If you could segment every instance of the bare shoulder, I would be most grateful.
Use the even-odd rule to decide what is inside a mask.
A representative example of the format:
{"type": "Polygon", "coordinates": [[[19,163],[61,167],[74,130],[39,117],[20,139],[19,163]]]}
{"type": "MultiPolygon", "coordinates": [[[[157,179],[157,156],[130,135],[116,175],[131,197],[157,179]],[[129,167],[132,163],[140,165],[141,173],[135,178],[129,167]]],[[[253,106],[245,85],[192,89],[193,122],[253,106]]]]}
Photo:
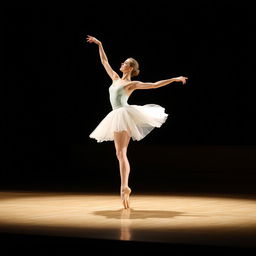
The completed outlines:
{"type": "Polygon", "coordinates": [[[113,72],[113,76],[112,79],[113,83],[114,81],[120,79],[119,74],[118,76],[118,72],[117,74],[114,70],[113,72]]]}
{"type": "Polygon", "coordinates": [[[131,90],[135,90],[137,87],[136,86],[141,83],[141,81],[137,81],[133,80],[135,81],[131,81],[126,85],[127,89],[131,90]]]}

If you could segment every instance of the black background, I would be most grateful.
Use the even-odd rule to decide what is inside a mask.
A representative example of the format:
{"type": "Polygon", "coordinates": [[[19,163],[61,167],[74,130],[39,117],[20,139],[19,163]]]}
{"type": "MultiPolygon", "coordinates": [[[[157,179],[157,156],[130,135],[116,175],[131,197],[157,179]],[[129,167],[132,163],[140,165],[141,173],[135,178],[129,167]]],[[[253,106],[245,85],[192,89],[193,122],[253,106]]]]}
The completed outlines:
{"type": "Polygon", "coordinates": [[[119,181],[118,165],[113,142],[98,143],[88,136],[98,124],[111,110],[108,93],[111,81],[100,62],[97,46],[86,43],[86,34],[92,35],[102,41],[110,63],[114,70],[118,71],[122,61],[131,56],[139,60],[141,72],[137,79],[147,83],[182,75],[189,77],[186,85],[175,83],[153,90],[136,90],[129,99],[129,104],[142,104],[154,103],[163,106],[170,115],[166,123],[159,129],[154,130],[140,142],[130,142],[128,153],[131,167],[131,184],[138,190],[151,191],[204,191],[208,189],[215,192],[222,191],[239,191],[254,192],[255,170],[256,115],[253,75],[253,71],[249,63],[252,47],[252,32],[253,24],[249,8],[233,4],[226,5],[202,4],[166,4],[157,3],[140,6],[136,3],[123,3],[119,5],[101,4],[97,2],[78,8],[63,7],[53,8],[10,8],[4,10],[4,62],[5,66],[3,127],[4,151],[1,173],[1,187],[23,189],[79,189],[89,191],[118,191],[119,181]]]}

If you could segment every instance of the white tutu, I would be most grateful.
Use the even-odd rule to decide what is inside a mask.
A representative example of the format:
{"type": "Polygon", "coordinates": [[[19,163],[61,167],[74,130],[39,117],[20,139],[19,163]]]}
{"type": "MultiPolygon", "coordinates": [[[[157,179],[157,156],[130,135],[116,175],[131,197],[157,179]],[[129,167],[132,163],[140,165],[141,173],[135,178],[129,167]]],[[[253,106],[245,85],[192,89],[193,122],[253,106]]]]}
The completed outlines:
{"type": "Polygon", "coordinates": [[[89,136],[89,137],[97,140],[97,142],[108,141],[114,140],[114,131],[118,132],[123,131],[127,131],[133,140],[140,140],[144,138],[148,134],[156,127],[160,127],[166,120],[168,116],[164,108],[159,105],[153,104],[148,104],[144,105],[128,105],[112,110],[98,125],[95,129],[89,136]]]}

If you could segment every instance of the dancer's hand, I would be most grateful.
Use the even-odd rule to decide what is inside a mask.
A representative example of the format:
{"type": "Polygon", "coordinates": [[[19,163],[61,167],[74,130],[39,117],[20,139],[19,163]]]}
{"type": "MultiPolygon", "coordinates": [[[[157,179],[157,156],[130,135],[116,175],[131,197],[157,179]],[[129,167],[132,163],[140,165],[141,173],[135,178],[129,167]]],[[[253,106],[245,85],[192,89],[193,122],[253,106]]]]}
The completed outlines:
{"type": "Polygon", "coordinates": [[[184,84],[187,82],[185,81],[189,78],[182,76],[178,77],[177,77],[174,79],[178,82],[182,82],[184,84]]]}
{"type": "Polygon", "coordinates": [[[92,36],[89,35],[88,34],[86,39],[88,43],[94,43],[98,45],[102,44],[101,43],[99,40],[92,36]]]}

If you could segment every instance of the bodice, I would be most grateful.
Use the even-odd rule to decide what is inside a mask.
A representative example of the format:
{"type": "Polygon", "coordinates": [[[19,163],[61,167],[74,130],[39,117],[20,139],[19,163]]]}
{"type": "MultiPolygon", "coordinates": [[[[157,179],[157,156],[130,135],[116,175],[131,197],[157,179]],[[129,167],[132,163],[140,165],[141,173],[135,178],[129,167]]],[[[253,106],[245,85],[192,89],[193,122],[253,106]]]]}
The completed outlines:
{"type": "Polygon", "coordinates": [[[127,101],[129,97],[126,93],[125,88],[124,90],[124,85],[119,85],[115,80],[109,88],[109,95],[112,108],[113,109],[117,109],[117,108],[129,105],[127,101]]]}

